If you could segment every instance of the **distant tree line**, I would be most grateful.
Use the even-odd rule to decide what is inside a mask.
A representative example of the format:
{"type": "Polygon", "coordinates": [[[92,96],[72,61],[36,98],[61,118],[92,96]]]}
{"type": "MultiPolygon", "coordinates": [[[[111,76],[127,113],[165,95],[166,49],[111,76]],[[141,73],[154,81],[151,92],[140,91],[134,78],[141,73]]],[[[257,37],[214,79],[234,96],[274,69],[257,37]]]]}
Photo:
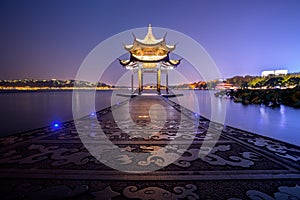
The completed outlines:
{"type": "Polygon", "coordinates": [[[25,79],[21,80],[0,80],[0,87],[59,87],[75,87],[73,86],[80,87],[114,87],[112,86],[111,86],[101,82],[98,82],[94,83],[86,81],[68,80],[58,80],[54,79],[48,80],[40,80],[28,79],[25,79]]]}
{"type": "Polygon", "coordinates": [[[234,84],[232,85],[242,88],[275,88],[290,87],[294,87],[299,85],[300,81],[300,74],[298,73],[292,73],[294,74],[280,75],[270,75],[265,77],[257,76],[249,76],[249,75],[242,77],[244,76],[237,76],[230,78],[229,78],[225,81],[228,83],[234,84]]]}
{"type": "Polygon", "coordinates": [[[300,73],[293,73],[295,74],[281,75],[270,75],[265,77],[255,76],[246,76],[244,77],[240,76],[236,76],[232,78],[226,80],[227,83],[230,83],[240,88],[236,90],[225,90],[215,93],[216,96],[222,97],[226,95],[233,99],[235,102],[239,102],[245,104],[263,104],[267,106],[276,107],[282,104],[298,108],[300,108],[300,73]],[[255,90],[259,88],[261,90],[255,90]]]}
{"type": "Polygon", "coordinates": [[[267,106],[276,107],[281,105],[282,104],[298,108],[300,108],[300,86],[295,86],[297,87],[280,90],[282,89],[267,89],[259,90],[241,89],[233,90],[233,89],[225,91],[225,90],[215,93],[215,96],[220,97],[227,96],[233,99],[235,101],[234,102],[246,104],[263,104],[267,106]]]}
{"type": "MultiPolygon", "coordinates": [[[[213,89],[220,83],[227,83],[231,84],[236,87],[243,89],[249,89],[253,88],[256,89],[265,88],[269,89],[276,88],[290,88],[298,86],[300,83],[300,73],[291,73],[293,74],[281,75],[270,75],[265,77],[257,76],[252,76],[248,75],[244,76],[236,76],[229,78],[225,80],[221,80],[201,81],[170,86],[168,86],[172,89],[201,89],[199,90],[213,89]]],[[[102,82],[98,82],[94,83],[86,81],[68,80],[55,80],[57,79],[45,80],[24,79],[22,80],[0,80],[0,87],[26,87],[24,86],[33,87],[74,87],[75,84],[78,87],[104,87],[113,88],[115,87],[102,82]]]]}
{"type": "Polygon", "coordinates": [[[220,83],[226,83],[231,84],[236,87],[244,89],[251,88],[257,89],[262,88],[270,88],[270,89],[274,88],[295,87],[299,85],[300,83],[300,73],[292,73],[294,74],[280,75],[270,75],[265,77],[257,76],[252,76],[248,75],[244,76],[235,76],[231,78],[229,78],[225,80],[213,80],[205,82],[206,81],[200,81],[187,84],[180,84],[175,86],[171,86],[171,88],[176,89],[213,89],[220,83]]]}

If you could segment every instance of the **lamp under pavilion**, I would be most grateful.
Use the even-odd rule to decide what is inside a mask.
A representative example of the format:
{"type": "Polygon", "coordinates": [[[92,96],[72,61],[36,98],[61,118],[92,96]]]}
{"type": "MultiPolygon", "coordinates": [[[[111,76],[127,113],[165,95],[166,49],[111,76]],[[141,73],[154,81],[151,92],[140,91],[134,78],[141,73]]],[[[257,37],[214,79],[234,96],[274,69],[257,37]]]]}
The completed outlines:
{"type": "Polygon", "coordinates": [[[173,60],[169,58],[169,53],[175,50],[176,45],[172,45],[166,44],[166,35],[162,38],[156,39],[152,32],[151,24],[149,24],[148,29],[147,35],[142,39],[136,38],[133,33],[134,39],[133,44],[123,46],[130,54],[130,60],[119,60],[121,65],[127,69],[131,70],[131,92],[134,93],[134,73],[138,73],[138,95],[142,94],[143,90],[143,79],[144,73],[156,73],[157,79],[157,85],[156,83],[157,90],[157,94],[160,95],[161,93],[161,74],[166,74],[166,93],[169,94],[168,81],[168,71],[174,69],[180,64],[180,60],[173,60]]]}

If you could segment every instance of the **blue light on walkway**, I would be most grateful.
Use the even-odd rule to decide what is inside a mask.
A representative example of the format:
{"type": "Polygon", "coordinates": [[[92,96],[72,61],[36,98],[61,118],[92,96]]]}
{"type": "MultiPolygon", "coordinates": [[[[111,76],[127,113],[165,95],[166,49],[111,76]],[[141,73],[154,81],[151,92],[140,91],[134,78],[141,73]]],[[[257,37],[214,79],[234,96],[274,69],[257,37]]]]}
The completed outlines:
{"type": "Polygon", "coordinates": [[[60,123],[58,122],[53,122],[52,125],[53,128],[59,128],[60,127],[60,123]]]}

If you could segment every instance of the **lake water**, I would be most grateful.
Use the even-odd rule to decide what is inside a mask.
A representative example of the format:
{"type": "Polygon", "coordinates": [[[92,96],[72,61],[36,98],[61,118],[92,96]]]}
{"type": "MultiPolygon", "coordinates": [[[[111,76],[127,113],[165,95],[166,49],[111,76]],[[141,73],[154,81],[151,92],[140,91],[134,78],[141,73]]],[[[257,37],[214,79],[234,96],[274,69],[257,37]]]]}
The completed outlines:
{"type": "MultiPolygon", "coordinates": [[[[72,91],[51,91],[49,92],[28,92],[6,93],[0,93],[0,117],[1,123],[0,132],[0,136],[10,135],[11,134],[33,129],[42,127],[50,125],[55,122],[61,122],[68,121],[73,119],[72,110],[72,91]]],[[[95,99],[95,109],[99,110],[109,106],[112,92],[110,91],[102,91],[96,92],[95,99]]],[[[82,95],[90,96],[91,92],[87,91],[81,91],[82,95]]]]}
{"type": "MultiPolygon", "coordinates": [[[[50,125],[55,121],[61,122],[65,121],[72,120],[72,91],[52,91],[50,92],[28,92],[6,93],[0,93],[0,118],[1,122],[0,131],[0,136],[8,135],[28,130],[50,125]]],[[[213,97],[215,101],[226,104],[226,116],[225,123],[232,126],[295,144],[300,146],[300,110],[286,106],[282,106],[279,108],[273,108],[257,105],[246,105],[235,103],[230,100],[213,97]]],[[[208,91],[193,91],[198,99],[200,114],[210,119],[211,109],[211,99],[208,91]]],[[[112,92],[110,91],[97,91],[95,97],[95,109],[100,110],[110,105],[112,92]]],[[[179,91],[185,94],[183,97],[178,97],[191,104],[195,103],[190,96],[191,91],[179,91]]],[[[89,95],[86,90],[81,93],[89,95]]]]}
{"type": "MultiPolygon", "coordinates": [[[[288,106],[281,105],[280,107],[276,108],[267,107],[263,105],[244,105],[240,103],[236,103],[229,99],[224,99],[213,96],[214,100],[216,100],[218,106],[223,105],[217,102],[223,102],[226,106],[226,111],[225,124],[262,135],[277,139],[288,142],[300,146],[300,109],[293,108],[288,106]]],[[[207,91],[195,91],[198,98],[200,114],[205,117],[210,118],[211,114],[211,97],[207,91]]],[[[187,91],[183,93],[191,93],[187,91]]]]}

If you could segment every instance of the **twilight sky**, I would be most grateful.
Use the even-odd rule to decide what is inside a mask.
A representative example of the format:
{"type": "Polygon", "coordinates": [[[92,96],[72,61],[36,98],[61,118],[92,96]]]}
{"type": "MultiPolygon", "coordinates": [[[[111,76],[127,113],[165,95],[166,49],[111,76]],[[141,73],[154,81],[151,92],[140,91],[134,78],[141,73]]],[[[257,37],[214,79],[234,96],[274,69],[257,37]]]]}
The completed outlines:
{"type": "MultiPolygon", "coordinates": [[[[155,27],[162,27],[176,30],[190,36],[202,45],[214,60],[224,78],[236,75],[259,75],[262,70],[273,69],[287,69],[291,72],[300,72],[300,1],[296,0],[256,0],[247,1],[233,0],[200,0],[196,1],[154,0],[109,0],[105,1],[85,0],[1,0],[0,5],[0,25],[1,29],[0,40],[0,79],[47,78],[74,79],[80,65],[89,52],[99,43],[109,37],[126,30],[146,26],[150,23],[155,27]]],[[[125,72],[120,69],[120,73],[125,72]]]]}

